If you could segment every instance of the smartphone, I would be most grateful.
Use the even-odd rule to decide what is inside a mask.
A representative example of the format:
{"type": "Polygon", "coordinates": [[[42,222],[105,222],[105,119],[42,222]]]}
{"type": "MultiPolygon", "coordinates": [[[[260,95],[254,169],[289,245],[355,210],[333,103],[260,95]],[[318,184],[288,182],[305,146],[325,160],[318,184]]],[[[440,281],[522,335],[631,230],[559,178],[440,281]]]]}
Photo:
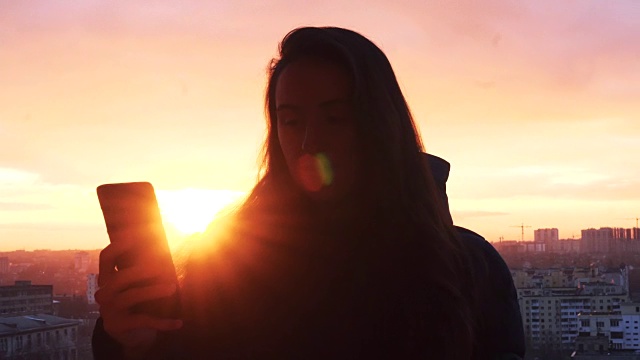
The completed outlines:
{"type": "MultiPolygon", "coordinates": [[[[102,184],[97,189],[97,194],[104,218],[108,235],[111,242],[135,242],[134,246],[116,261],[116,268],[120,270],[139,265],[156,268],[158,275],[156,279],[135,284],[136,287],[156,284],[177,283],[176,273],[169,248],[153,186],[147,182],[132,182],[126,183],[102,184]]],[[[137,305],[132,311],[166,318],[177,318],[179,309],[179,297],[177,292],[170,297],[150,301],[137,305]]]]}

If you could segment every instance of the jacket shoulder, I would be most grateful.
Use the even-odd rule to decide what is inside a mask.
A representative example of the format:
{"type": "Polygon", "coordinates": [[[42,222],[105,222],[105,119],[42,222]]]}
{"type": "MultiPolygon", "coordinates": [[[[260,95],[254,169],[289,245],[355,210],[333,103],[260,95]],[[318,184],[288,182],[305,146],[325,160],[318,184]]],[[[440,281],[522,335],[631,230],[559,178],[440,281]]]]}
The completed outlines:
{"type": "Polygon", "coordinates": [[[491,358],[510,354],[524,357],[525,350],[524,337],[524,330],[516,292],[510,270],[501,256],[493,246],[480,235],[470,230],[455,226],[457,232],[470,255],[475,285],[478,290],[478,333],[480,337],[478,341],[481,347],[480,354],[487,355],[491,358]]]}

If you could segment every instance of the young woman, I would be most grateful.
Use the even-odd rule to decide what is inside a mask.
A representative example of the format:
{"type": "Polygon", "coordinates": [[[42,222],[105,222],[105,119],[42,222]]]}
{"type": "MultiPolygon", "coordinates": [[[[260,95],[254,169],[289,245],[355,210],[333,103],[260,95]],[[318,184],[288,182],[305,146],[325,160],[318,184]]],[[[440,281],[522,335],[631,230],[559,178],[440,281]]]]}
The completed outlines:
{"type": "MultiPolygon", "coordinates": [[[[207,251],[194,252],[186,263],[180,291],[183,305],[180,319],[160,319],[130,312],[132,307],[141,301],[172,295],[176,287],[159,284],[140,288],[132,284],[157,276],[144,268],[113,271],[116,258],[127,251],[126,245],[110,245],[101,253],[101,288],[95,296],[101,306],[101,317],[94,334],[94,357],[251,359],[370,358],[484,359],[518,351],[485,347],[487,322],[481,315],[484,303],[502,300],[478,296],[484,292],[477,286],[493,274],[475,271],[486,266],[473,255],[476,250],[454,228],[444,202],[438,193],[418,133],[389,61],[379,48],[359,33],[339,28],[299,28],[288,34],[280,44],[280,57],[271,62],[266,97],[268,124],[263,176],[223,230],[205,236],[211,245],[207,251]]],[[[504,263],[499,268],[504,278],[504,263]]]]}

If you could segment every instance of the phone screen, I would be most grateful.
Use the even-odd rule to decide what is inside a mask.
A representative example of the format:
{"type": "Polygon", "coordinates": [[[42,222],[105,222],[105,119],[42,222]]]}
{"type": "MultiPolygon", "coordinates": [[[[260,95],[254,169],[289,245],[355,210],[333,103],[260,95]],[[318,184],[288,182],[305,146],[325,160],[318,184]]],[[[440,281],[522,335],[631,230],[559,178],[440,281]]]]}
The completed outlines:
{"type": "MultiPolygon", "coordinates": [[[[98,187],[97,194],[105,221],[107,232],[112,243],[126,241],[135,242],[134,246],[116,261],[116,266],[119,271],[134,266],[154,267],[159,277],[153,281],[136,284],[136,286],[143,286],[155,283],[177,283],[175,268],[172,260],[153,186],[147,182],[134,182],[130,183],[105,184],[98,187]]],[[[168,317],[175,314],[177,302],[177,297],[155,300],[141,305],[136,309],[142,312],[168,317]]]]}

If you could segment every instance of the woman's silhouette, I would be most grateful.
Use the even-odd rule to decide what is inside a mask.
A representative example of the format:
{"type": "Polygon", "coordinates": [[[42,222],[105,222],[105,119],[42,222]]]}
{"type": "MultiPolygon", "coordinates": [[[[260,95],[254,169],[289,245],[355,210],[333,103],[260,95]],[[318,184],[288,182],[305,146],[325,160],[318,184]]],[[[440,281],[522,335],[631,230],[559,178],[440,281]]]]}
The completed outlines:
{"type": "Polygon", "coordinates": [[[113,357],[182,358],[296,358],[391,358],[486,359],[512,353],[522,356],[521,325],[517,306],[496,311],[497,322],[516,332],[514,336],[489,332],[496,328],[485,309],[515,302],[508,271],[497,253],[482,239],[472,241],[453,226],[445,201],[437,188],[419,136],[389,61],[378,47],[358,33],[338,27],[295,29],[281,41],[279,57],[271,62],[266,97],[268,128],[262,176],[242,206],[225,223],[224,232],[217,227],[204,237],[212,246],[193,252],[184,266],[181,319],[158,319],[129,313],[136,302],[171,294],[175,289],[160,284],[141,289],[132,285],[141,279],[155,276],[142,270],[114,272],[115,259],[128,249],[110,244],[101,255],[102,286],[96,297],[103,313],[94,333],[94,352],[96,359],[113,357]],[[493,278],[505,280],[504,294],[486,291],[493,278]]]}

